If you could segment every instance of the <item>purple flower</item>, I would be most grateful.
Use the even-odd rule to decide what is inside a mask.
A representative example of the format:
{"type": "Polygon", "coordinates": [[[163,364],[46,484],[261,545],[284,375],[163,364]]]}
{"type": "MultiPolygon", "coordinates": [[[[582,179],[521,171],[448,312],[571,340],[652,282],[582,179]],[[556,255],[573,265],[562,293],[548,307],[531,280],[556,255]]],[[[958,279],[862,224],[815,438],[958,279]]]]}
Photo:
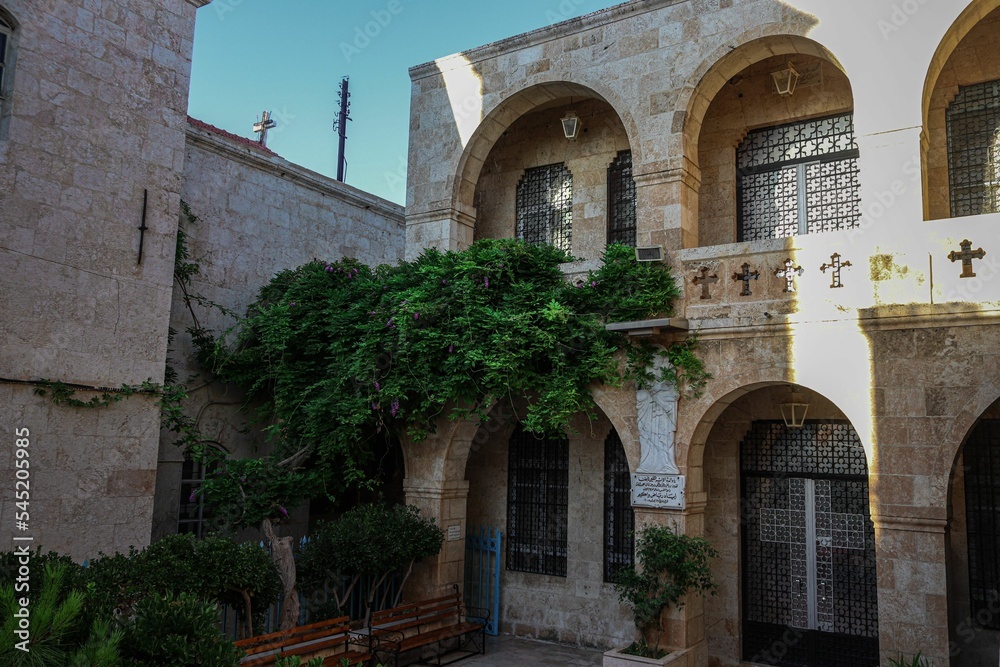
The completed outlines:
{"type": "Polygon", "coordinates": [[[387,328],[392,328],[393,326],[393,320],[394,319],[390,318],[386,325],[387,328]]]}
{"type": "Polygon", "coordinates": [[[592,281],[591,283],[591,287],[594,288],[596,288],[597,284],[596,281],[592,281]]]}
{"type": "Polygon", "coordinates": [[[378,411],[380,408],[379,404],[373,403],[372,406],[373,411],[378,411]]]}
{"type": "Polygon", "coordinates": [[[241,482],[245,483],[246,481],[246,475],[243,475],[241,479],[241,482]]]}
{"type": "Polygon", "coordinates": [[[282,515],[287,518],[289,514],[287,510],[282,506],[278,508],[280,509],[279,510],[282,515]]]}
{"type": "Polygon", "coordinates": [[[453,344],[449,346],[448,351],[449,353],[453,353],[454,351],[454,346],[453,344]]]}
{"type": "Polygon", "coordinates": [[[442,279],[442,285],[446,285],[448,284],[447,279],[442,279]]]}
{"type": "Polygon", "coordinates": [[[419,313],[414,313],[414,320],[419,320],[419,316],[420,317],[419,313]]]}
{"type": "Polygon", "coordinates": [[[380,391],[381,389],[380,384],[377,380],[376,382],[375,380],[374,385],[377,391],[380,391]]]}
{"type": "Polygon", "coordinates": [[[192,490],[188,500],[189,503],[194,503],[196,500],[197,490],[192,490]]]}
{"type": "Polygon", "coordinates": [[[484,280],[484,284],[486,288],[489,288],[490,286],[489,278],[487,276],[484,280]]]}
{"type": "Polygon", "coordinates": [[[289,304],[292,308],[296,307],[297,304],[298,303],[293,301],[289,304]]]}
{"type": "Polygon", "coordinates": [[[400,406],[398,399],[392,402],[391,407],[391,414],[394,418],[396,416],[400,406]]]}
{"type": "Polygon", "coordinates": [[[376,315],[376,312],[374,311],[370,311],[369,315],[372,316],[376,315]]]}

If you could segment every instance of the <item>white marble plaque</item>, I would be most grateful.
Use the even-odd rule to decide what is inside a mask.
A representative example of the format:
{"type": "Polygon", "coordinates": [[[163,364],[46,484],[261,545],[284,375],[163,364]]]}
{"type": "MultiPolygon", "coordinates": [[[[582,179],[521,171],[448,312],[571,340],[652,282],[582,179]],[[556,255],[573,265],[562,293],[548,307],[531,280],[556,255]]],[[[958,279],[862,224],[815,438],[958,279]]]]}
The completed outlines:
{"type": "Polygon", "coordinates": [[[661,509],[685,509],[685,475],[638,474],[634,472],[631,476],[632,480],[632,505],[636,507],[645,507],[661,509]]]}
{"type": "Polygon", "coordinates": [[[447,531],[447,541],[457,541],[462,539],[461,531],[461,525],[456,525],[448,526],[447,531]]]}

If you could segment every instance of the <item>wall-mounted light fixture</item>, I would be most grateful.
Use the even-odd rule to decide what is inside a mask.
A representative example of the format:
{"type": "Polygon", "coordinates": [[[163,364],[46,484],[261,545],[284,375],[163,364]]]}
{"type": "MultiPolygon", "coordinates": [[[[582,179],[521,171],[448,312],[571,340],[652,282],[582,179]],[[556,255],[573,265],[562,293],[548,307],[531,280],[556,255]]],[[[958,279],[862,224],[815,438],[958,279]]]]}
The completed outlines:
{"type": "Polygon", "coordinates": [[[788,62],[785,68],[771,74],[778,94],[785,97],[790,96],[794,93],[798,82],[801,76],[792,63],[788,62]]]}
{"type": "Polygon", "coordinates": [[[780,405],[781,412],[783,420],[786,426],[791,429],[798,429],[803,427],[809,406],[804,395],[796,391],[794,387],[789,387],[789,396],[788,400],[780,405]]]}
{"type": "Polygon", "coordinates": [[[581,124],[580,119],[575,112],[571,110],[561,119],[562,126],[564,135],[567,140],[574,141],[579,134],[581,124]]]}

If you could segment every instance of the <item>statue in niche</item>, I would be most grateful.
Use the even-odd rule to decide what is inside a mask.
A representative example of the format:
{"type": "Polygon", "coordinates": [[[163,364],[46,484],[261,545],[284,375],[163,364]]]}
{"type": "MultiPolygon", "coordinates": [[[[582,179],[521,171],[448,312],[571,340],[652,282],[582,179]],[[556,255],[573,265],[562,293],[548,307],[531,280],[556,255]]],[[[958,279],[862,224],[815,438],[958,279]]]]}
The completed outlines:
{"type": "MultiPolygon", "coordinates": [[[[636,395],[639,437],[641,449],[640,463],[636,473],[649,474],[678,475],[679,471],[675,461],[675,437],[679,394],[671,382],[656,381],[647,388],[637,390],[636,395]]],[[[661,369],[670,363],[664,358],[657,356],[654,363],[655,370],[658,374],[661,369]]]]}

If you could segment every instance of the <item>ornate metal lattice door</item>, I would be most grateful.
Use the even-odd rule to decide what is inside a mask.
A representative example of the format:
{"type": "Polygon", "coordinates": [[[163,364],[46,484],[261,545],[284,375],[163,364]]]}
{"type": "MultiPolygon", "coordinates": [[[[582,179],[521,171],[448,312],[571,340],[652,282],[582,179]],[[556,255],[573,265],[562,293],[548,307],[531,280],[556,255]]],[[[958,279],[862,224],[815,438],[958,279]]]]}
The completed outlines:
{"type": "Polygon", "coordinates": [[[854,428],[847,422],[807,422],[802,429],[789,429],[780,421],[756,421],[741,443],[743,537],[743,637],[744,659],[754,663],[792,667],[874,667],[879,665],[876,567],[873,523],[870,518],[866,458],[854,428]]]}

